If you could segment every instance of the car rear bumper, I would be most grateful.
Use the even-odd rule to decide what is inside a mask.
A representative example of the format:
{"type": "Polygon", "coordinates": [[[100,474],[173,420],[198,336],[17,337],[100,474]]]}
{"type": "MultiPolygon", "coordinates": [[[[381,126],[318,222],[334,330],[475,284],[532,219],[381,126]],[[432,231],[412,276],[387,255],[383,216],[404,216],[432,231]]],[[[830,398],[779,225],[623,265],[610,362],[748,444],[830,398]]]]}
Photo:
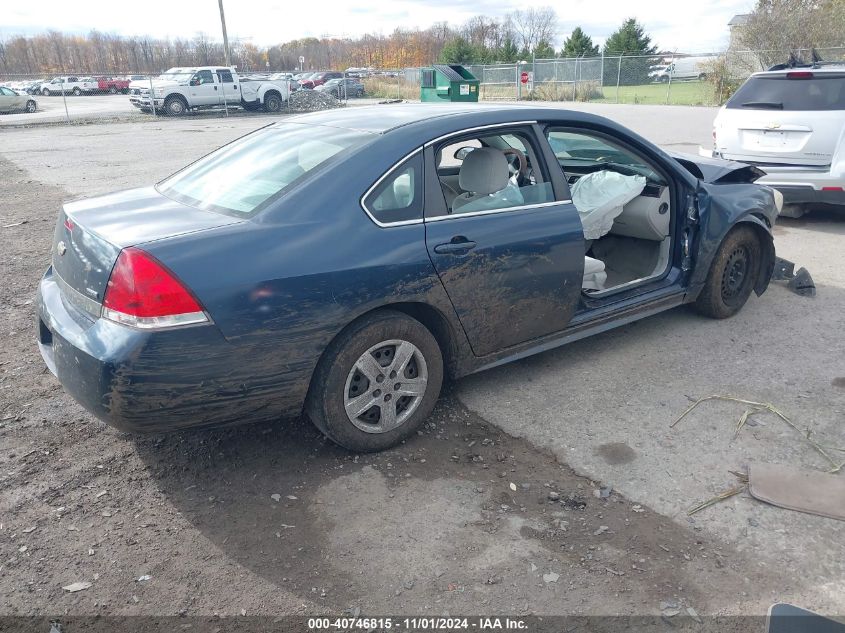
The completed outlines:
{"type": "Polygon", "coordinates": [[[130,432],[155,432],[265,420],[298,413],[301,409],[302,378],[265,372],[256,350],[241,350],[229,343],[212,324],[151,332],[132,329],[102,318],[93,319],[65,302],[50,268],[39,283],[36,302],[38,345],[45,363],[69,394],[86,409],[111,426],[130,432]]]}
{"type": "MultiPolygon", "coordinates": [[[[756,162],[750,163],[764,171],[767,174],[755,182],[777,189],[783,196],[785,204],[814,204],[845,205],[845,174],[834,171],[828,166],[807,166],[770,164],[756,162]]],[[[699,148],[699,154],[706,157],[723,158],[721,153],[699,148]]]]}
{"type": "MultiPolygon", "coordinates": [[[[784,204],[823,204],[830,205],[845,206],[845,191],[841,188],[837,189],[827,188],[817,189],[810,185],[771,183],[765,183],[783,193],[784,204]]],[[[760,182],[765,182],[762,178],[760,182]]]]}

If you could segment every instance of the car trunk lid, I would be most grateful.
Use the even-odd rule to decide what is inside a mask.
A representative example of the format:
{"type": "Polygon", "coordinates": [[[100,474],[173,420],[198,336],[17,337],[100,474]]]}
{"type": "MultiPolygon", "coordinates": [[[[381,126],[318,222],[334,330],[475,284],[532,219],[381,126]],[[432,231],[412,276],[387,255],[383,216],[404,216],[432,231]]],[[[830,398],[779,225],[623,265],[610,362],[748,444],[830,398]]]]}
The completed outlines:
{"type": "Polygon", "coordinates": [[[716,121],[715,150],[725,158],[750,162],[812,166],[825,166],[830,165],[835,148],[845,126],[845,73],[793,71],[751,77],[728,102],[716,121]]]}
{"type": "Polygon", "coordinates": [[[53,238],[52,265],[64,299],[90,317],[97,318],[100,314],[107,284],[117,257],[123,248],[140,245],[164,238],[242,222],[242,219],[193,208],[160,195],[153,187],[120,192],[65,204],[59,215],[53,238]]]}

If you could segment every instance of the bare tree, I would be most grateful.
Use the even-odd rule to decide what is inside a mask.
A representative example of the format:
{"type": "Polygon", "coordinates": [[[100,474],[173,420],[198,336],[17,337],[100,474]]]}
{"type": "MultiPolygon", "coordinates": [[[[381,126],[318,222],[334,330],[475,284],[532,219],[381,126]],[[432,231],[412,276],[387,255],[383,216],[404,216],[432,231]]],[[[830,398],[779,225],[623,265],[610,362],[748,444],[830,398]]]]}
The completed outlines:
{"type": "Polygon", "coordinates": [[[799,49],[845,46],[845,0],[757,0],[757,3],[746,24],[741,27],[740,41],[743,46],[751,50],[762,51],[759,55],[761,63],[765,66],[784,61],[790,52],[799,49]]]}
{"type": "Polygon", "coordinates": [[[525,10],[516,10],[509,16],[518,46],[527,50],[533,50],[540,41],[554,42],[557,25],[557,15],[553,8],[547,6],[536,8],[531,7],[525,10]]]}

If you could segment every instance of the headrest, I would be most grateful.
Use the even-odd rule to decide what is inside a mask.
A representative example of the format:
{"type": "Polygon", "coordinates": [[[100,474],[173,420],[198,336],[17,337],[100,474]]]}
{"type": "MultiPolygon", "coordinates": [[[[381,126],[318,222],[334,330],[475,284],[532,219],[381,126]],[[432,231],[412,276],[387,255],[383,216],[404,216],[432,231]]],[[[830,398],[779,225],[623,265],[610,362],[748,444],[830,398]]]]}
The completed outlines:
{"type": "Polygon", "coordinates": [[[464,159],[459,170],[459,184],[462,190],[478,194],[489,194],[497,192],[507,187],[509,176],[508,163],[504,154],[499,150],[491,148],[482,147],[472,150],[464,159]]]}

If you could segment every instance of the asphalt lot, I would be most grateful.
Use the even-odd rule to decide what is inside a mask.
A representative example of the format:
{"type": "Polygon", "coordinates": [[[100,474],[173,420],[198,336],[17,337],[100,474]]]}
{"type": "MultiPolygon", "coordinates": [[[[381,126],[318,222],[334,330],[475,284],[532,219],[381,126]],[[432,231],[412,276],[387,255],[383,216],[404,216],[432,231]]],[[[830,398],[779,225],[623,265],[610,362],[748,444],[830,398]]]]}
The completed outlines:
{"type": "MultiPolygon", "coordinates": [[[[774,403],[825,444],[845,449],[845,355],[845,218],[822,213],[781,222],[775,231],[778,253],[810,269],[819,288],[815,300],[796,296],[777,283],[730,321],[709,321],[681,308],[454,384],[419,438],[383,455],[355,457],[330,446],[302,422],[135,439],[103,426],[75,404],[43,368],[32,333],[32,293],[47,260],[55,213],[62,200],[150,183],[276,116],[197,118],[3,130],[0,164],[3,199],[0,236],[2,338],[0,344],[0,573],[1,613],[147,614],[334,613],[358,606],[366,613],[495,613],[660,614],[660,602],[672,601],[703,614],[761,614],[778,599],[835,614],[845,602],[845,530],[840,522],[768,507],[742,494],[687,519],[686,509],[734,483],[728,471],[761,460],[820,469],[823,465],[795,432],[764,415],[734,439],[733,430],[742,408],[708,402],[672,430],[668,426],[693,398],[719,392],[774,403]],[[73,595],[60,588],[80,580],[93,585],[73,595]],[[614,487],[608,500],[592,496],[601,485],[614,487]],[[548,501],[548,492],[557,491],[566,503],[548,501]]],[[[709,142],[713,108],[603,105],[578,107],[611,116],[667,148],[690,152],[709,142]]]]}

